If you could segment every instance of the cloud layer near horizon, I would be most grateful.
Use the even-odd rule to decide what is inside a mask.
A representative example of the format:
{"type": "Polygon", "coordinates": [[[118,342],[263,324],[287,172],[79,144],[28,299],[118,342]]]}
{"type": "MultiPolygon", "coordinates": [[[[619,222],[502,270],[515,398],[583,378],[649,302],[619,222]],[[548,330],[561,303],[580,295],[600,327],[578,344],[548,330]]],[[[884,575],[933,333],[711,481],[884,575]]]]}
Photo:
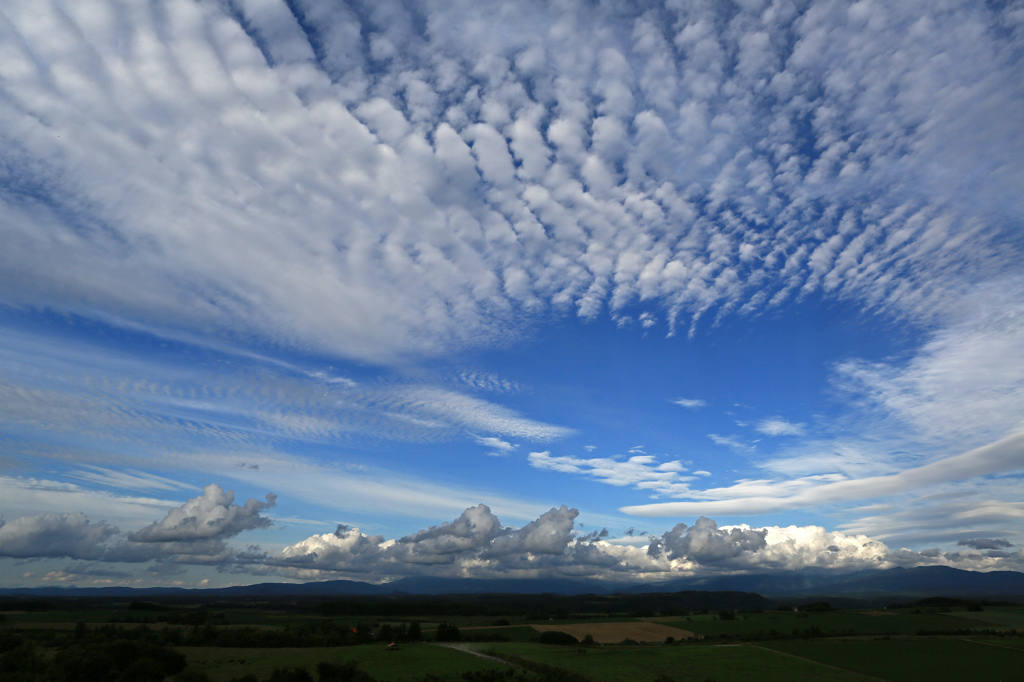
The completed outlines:
{"type": "Polygon", "coordinates": [[[930,3],[668,3],[639,10],[577,2],[476,4],[379,2],[365,12],[313,2],[238,2],[233,7],[174,0],[155,7],[141,3],[9,2],[0,29],[0,133],[2,140],[0,299],[8,305],[44,307],[172,333],[248,337],[375,362],[489,343],[528,323],[531,313],[551,308],[684,329],[705,315],[757,311],[815,292],[918,321],[943,316],[973,281],[1013,264],[992,247],[1007,216],[1020,216],[1024,135],[1007,112],[1023,97],[1014,48],[1020,29],[1018,14],[964,1],[936,12],[930,3]]]}
{"type": "Polygon", "coordinates": [[[174,574],[173,566],[206,565],[228,573],[261,575],[289,579],[318,580],[345,577],[375,581],[411,576],[548,578],[561,577],[649,581],[696,575],[819,569],[839,572],[896,566],[941,565],[984,570],[1024,568],[1024,558],[1006,539],[965,537],[959,544],[970,549],[959,552],[895,550],[866,536],[826,530],[818,526],[782,527],[719,526],[715,521],[701,516],[692,526],[680,522],[663,535],[644,535],[645,546],[637,546],[634,534],[616,541],[604,531],[582,535],[574,526],[580,512],[563,505],[518,528],[504,526],[484,503],[467,509],[452,521],[392,540],[341,525],[333,532],[314,535],[276,551],[266,552],[253,545],[243,551],[230,547],[225,541],[243,531],[270,527],[272,520],[263,514],[274,505],[275,495],[268,494],[265,503],[254,499],[236,506],[233,494],[212,483],[200,495],[169,511],[163,519],[129,534],[102,521],[93,523],[82,513],[27,516],[0,523],[0,558],[26,561],[65,558],[81,562],[54,573],[54,580],[107,580],[112,569],[122,578],[137,570],[131,565],[148,564],[147,575],[174,574]]]}
{"type": "Polygon", "coordinates": [[[224,541],[244,531],[270,527],[271,520],[260,514],[275,505],[275,495],[269,494],[264,502],[250,498],[243,506],[235,505],[233,492],[224,490],[215,483],[205,487],[203,495],[189,500],[179,508],[171,509],[163,519],[127,535],[104,521],[93,523],[82,512],[23,516],[6,523],[0,517],[0,557],[15,557],[26,559],[53,557],[121,563],[138,563],[154,561],[185,564],[220,564],[237,560],[237,553],[224,541]]]}

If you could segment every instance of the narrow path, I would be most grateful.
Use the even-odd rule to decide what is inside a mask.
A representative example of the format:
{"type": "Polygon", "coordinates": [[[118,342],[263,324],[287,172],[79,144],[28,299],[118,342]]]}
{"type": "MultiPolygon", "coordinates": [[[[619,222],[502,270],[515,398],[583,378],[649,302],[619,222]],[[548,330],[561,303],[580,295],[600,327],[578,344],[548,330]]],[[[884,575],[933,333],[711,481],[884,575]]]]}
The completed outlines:
{"type": "Polygon", "coordinates": [[[753,644],[748,644],[748,646],[788,656],[829,668],[858,675],[869,680],[876,680],[880,682],[892,682],[891,680],[866,674],[861,672],[828,664],[809,658],[759,645],[753,644]]]}
{"type": "Polygon", "coordinates": [[[454,643],[447,643],[435,642],[434,645],[458,650],[472,655],[508,666],[518,670],[526,671],[526,669],[497,657],[489,655],[479,651],[469,648],[465,645],[454,643]]]}
{"type": "Polygon", "coordinates": [[[1011,650],[1024,653],[1024,650],[1018,647],[1007,646],[1002,644],[998,644],[993,642],[987,642],[978,640],[970,639],[965,639],[964,641],[972,642],[973,643],[1011,650]]]}

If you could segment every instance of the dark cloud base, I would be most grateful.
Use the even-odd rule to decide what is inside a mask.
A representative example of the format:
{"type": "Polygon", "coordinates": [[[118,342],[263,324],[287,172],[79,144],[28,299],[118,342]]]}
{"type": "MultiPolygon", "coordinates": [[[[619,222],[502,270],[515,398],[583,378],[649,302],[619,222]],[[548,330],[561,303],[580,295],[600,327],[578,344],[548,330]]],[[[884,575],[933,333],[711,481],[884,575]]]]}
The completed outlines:
{"type": "Polygon", "coordinates": [[[645,547],[634,545],[635,532],[617,543],[605,529],[584,535],[574,529],[578,511],[563,505],[518,528],[504,526],[485,504],[466,509],[457,519],[393,540],[363,534],[359,529],[341,525],[333,532],[315,535],[272,554],[252,545],[243,551],[230,546],[226,540],[244,531],[269,528],[273,521],[263,514],[275,505],[275,495],[235,505],[233,493],[211,483],[201,495],[170,511],[164,518],[133,533],[124,533],[102,521],[93,524],[81,513],[20,517],[0,526],[0,558],[26,560],[65,558],[81,561],[51,575],[49,580],[127,580],[137,564],[147,564],[143,575],[151,581],[180,577],[185,566],[208,566],[224,573],[308,581],[345,577],[378,581],[414,576],[473,578],[580,578],[655,581],[677,577],[807,570],[849,571],[900,566],[942,565],[981,570],[1020,569],[1024,564],[1021,552],[1004,551],[1013,545],[1002,539],[972,539],[959,542],[975,552],[955,552],[895,550],[864,536],[851,536],[817,527],[719,527],[715,521],[701,517],[691,526],[681,522],[663,535],[647,535],[645,547]]]}

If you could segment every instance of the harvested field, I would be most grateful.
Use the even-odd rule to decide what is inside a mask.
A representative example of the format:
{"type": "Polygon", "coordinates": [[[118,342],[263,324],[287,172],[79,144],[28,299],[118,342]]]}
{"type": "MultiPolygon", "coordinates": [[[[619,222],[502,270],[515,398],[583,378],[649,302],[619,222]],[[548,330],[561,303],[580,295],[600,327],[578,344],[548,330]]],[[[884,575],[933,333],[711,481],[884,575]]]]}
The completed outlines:
{"type": "Polygon", "coordinates": [[[638,642],[663,642],[669,635],[677,640],[691,638],[697,636],[692,632],[657,623],[645,622],[622,622],[617,623],[555,624],[550,625],[540,624],[530,625],[539,632],[550,631],[558,631],[565,632],[582,641],[588,634],[592,636],[595,642],[605,644],[618,643],[628,638],[638,642]]]}

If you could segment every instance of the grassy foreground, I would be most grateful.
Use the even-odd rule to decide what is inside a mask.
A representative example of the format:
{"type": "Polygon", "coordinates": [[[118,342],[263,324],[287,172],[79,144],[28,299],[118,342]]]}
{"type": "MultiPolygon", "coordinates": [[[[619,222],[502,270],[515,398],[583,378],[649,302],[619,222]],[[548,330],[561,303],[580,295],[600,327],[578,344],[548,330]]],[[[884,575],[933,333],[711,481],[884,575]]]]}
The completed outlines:
{"type": "Polygon", "coordinates": [[[206,673],[212,682],[226,682],[246,674],[254,674],[261,680],[268,678],[276,667],[304,667],[313,672],[320,661],[341,664],[354,660],[364,670],[377,680],[392,681],[419,679],[427,675],[442,677],[455,677],[467,672],[497,669],[505,670],[507,666],[463,652],[430,644],[403,644],[398,651],[389,651],[380,644],[340,647],[296,648],[269,649],[261,648],[183,647],[177,649],[188,658],[188,670],[206,673]]]}
{"type": "Polygon", "coordinates": [[[747,682],[751,680],[767,682],[862,682],[868,678],[856,673],[837,670],[815,662],[803,660],[758,647],[743,645],[705,646],[657,646],[578,648],[514,643],[474,644],[478,650],[492,650],[500,654],[511,654],[573,672],[599,682],[651,682],[660,678],[681,682],[747,682]]]}
{"type": "Polygon", "coordinates": [[[813,640],[774,642],[766,645],[775,650],[849,669],[895,682],[933,682],[937,680],[1003,681],[1024,679],[1024,650],[1005,645],[1001,642],[988,643],[967,639],[945,638],[902,639],[845,641],[839,640],[813,640]]]}

